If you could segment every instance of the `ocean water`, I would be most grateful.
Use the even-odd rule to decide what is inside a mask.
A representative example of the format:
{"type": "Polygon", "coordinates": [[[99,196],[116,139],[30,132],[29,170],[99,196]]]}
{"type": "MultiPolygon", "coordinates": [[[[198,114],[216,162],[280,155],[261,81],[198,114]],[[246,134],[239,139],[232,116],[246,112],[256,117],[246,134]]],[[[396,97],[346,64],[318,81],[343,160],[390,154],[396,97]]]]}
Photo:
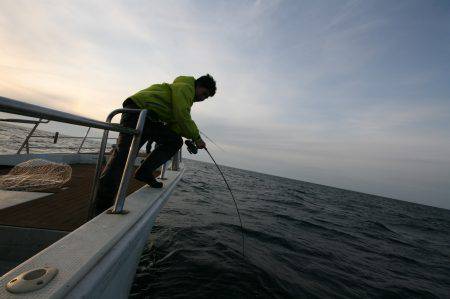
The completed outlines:
{"type": "Polygon", "coordinates": [[[234,205],[226,187],[213,164],[185,160],[187,171],[157,220],[150,239],[141,259],[130,295],[131,298],[417,298],[450,298],[450,211],[402,201],[227,167],[223,170],[237,198],[245,228],[245,258],[241,254],[241,232],[234,205]]]}
{"type": "MultiPolygon", "coordinates": [[[[450,211],[397,200],[222,166],[237,199],[245,229],[245,258],[241,253],[241,230],[233,202],[223,181],[213,164],[185,159],[186,173],[158,218],[140,261],[130,294],[131,298],[450,298],[450,211]]],[[[29,129],[0,123],[0,153],[15,153],[29,129]]],[[[56,146],[61,149],[32,149],[32,152],[67,151],[66,147],[78,148],[80,140],[62,138],[56,146]]],[[[51,138],[35,138],[31,144],[41,146],[51,145],[51,138]]],[[[95,141],[88,141],[88,147],[99,146],[95,141]]],[[[41,130],[38,135],[52,135],[41,130]]]]}

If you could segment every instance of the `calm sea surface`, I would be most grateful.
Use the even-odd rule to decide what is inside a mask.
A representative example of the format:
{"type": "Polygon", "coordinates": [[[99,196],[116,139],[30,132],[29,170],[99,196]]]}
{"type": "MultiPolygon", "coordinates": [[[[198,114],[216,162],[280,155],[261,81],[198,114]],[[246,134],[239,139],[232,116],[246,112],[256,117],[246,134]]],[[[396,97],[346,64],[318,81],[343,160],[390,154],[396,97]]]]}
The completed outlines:
{"type": "MultiPolygon", "coordinates": [[[[450,211],[401,201],[227,167],[222,168],[237,198],[245,228],[245,258],[241,254],[241,231],[233,202],[226,187],[213,164],[185,160],[187,171],[158,218],[140,262],[130,294],[131,298],[375,298],[450,298],[450,211]]],[[[24,130],[0,124],[0,153],[13,153],[23,139],[24,130]]],[[[79,141],[60,140],[68,145],[77,148],[79,141]]]]}
{"type": "Polygon", "coordinates": [[[406,202],[227,167],[222,168],[237,198],[245,227],[246,257],[241,256],[241,232],[233,202],[221,178],[212,164],[186,160],[187,172],[157,220],[147,247],[142,257],[131,292],[131,298],[275,298],[450,298],[450,211],[406,202]]]}

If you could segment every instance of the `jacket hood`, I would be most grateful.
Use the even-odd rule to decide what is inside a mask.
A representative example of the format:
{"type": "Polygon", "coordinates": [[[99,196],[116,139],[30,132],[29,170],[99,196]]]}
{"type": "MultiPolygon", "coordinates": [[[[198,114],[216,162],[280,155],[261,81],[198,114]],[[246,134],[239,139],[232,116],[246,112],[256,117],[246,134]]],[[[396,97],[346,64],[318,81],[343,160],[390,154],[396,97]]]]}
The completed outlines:
{"type": "Polygon", "coordinates": [[[175,83],[183,83],[188,84],[194,86],[195,84],[195,78],[191,76],[179,76],[172,82],[175,83]]]}

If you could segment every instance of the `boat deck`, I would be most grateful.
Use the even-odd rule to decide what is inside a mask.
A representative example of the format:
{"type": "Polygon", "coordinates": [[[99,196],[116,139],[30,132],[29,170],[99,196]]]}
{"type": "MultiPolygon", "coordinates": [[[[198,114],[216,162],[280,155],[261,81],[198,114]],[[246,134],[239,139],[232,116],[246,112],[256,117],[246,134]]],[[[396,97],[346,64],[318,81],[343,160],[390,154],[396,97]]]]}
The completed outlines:
{"type": "MultiPolygon", "coordinates": [[[[73,231],[88,220],[89,200],[93,177],[95,170],[95,165],[89,164],[72,164],[72,178],[62,189],[53,189],[42,191],[45,193],[51,193],[53,194],[5,208],[0,210],[0,225],[4,225],[20,227],[48,229],[64,231],[73,231]]],[[[132,178],[130,182],[127,194],[132,193],[144,185],[144,184],[132,178]]],[[[0,166],[0,175],[7,174],[11,167],[0,166]]]]}

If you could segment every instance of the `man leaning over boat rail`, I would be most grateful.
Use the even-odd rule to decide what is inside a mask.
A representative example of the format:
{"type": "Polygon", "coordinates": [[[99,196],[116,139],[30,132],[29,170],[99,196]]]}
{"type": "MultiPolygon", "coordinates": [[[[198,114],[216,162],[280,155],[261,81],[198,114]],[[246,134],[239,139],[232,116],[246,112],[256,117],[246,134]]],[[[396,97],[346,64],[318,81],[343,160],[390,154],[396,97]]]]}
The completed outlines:
{"type": "MultiPolygon", "coordinates": [[[[148,109],[147,117],[140,141],[140,147],[147,142],[155,141],[157,145],[153,151],[147,156],[135,173],[135,179],[144,182],[154,188],[160,188],[164,185],[156,179],[153,174],[155,170],[171,158],[182,146],[183,142],[182,137],[192,139],[196,144],[198,148],[205,148],[206,144],[201,138],[197,127],[190,114],[191,108],[194,102],[200,102],[215,95],[216,89],[216,81],[208,74],[196,79],[190,76],[179,76],[171,83],[154,84],[126,99],[123,103],[123,108],[142,109],[148,109]]],[[[113,150],[111,156],[100,177],[98,196],[95,205],[96,214],[100,213],[113,205],[114,198],[118,188],[132,140],[132,135],[120,133],[117,140],[117,145],[113,150]]],[[[120,124],[127,127],[136,127],[139,115],[135,113],[122,113],[120,124]]]]}

